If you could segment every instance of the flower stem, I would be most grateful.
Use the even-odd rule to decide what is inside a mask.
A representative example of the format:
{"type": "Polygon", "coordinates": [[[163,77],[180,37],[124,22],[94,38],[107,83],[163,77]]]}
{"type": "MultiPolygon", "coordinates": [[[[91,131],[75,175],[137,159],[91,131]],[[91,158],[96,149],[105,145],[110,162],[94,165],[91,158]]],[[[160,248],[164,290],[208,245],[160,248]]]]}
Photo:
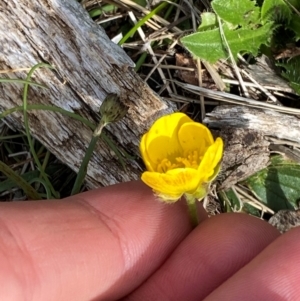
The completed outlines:
{"type": "Polygon", "coordinates": [[[106,126],[110,123],[118,121],[124,117],[128,111],[128,107],[121,102],[117,94],[109,93],[103,101],[100,107],[99,113],[101,114],[101,118],[99,123],[94,130],[93,135],[80,167],[71,194],[72,195],[79,193],[81,187],[84,181],[87,172],[87,168],[97,142],[105,126],[106,126]]]}
{"type": "Polygon", "coordinates": [[[85,154],[84,158],[79,169],[71,194],[72,195],[78,194],[84,181],[87,172],[87,168],[91,157],[95,148],[97,142],[101,134],[103,129],[103,128],[108,124],[104,122],[103,123],[102,118],[99,123],[94,132],[87,150],[85,154]]]}
{"type": "Polygon", "coordinates": [[[190,217],[190,218],[193,228],[195,228],[199,223],[197,212],[196,199],[196,198],[191,195],[185,194],[186,202],[187,200],[188,209],[190,217]]]}

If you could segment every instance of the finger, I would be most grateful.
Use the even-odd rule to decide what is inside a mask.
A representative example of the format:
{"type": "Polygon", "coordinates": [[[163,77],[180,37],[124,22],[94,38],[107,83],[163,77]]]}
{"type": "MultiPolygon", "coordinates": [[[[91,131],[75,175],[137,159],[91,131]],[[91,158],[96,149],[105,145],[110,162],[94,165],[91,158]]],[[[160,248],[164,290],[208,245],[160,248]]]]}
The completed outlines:
{"type": "Polygon", "coordinates": [[[280,237],[271,244],[249,263],[208,297],[205,301],[230,300],[230,301],[241,300],[245,301],[256,300],[267,300],[278,301],[299,300],[300,290],[299,284],[300,264],[300,242],[299,238],[300,232],[300,228],[296,228],[280,237]]]}
{"type": "MultiPolygon", "coordinates": [[[[278,231],[270,225],[263,221],[253,217],[243,214],[221,214],[205,221],[196,228],[178,247],[164,265],[151,276],[142,286],[124,300],[129,300],[133,301],[138,300],[158,300],[190,300],[202,300],[214,290],[246,264],[266,247],[270,243],[280,235],[278,231]]],[[[215,300],[224,300],[222,298],[215,300]]]]}
{"type": "Polygon", "coordinates": [[[184,203],[179,203],[168,205],[155,200],[150,189],[139,182],[130,182],[89,192],[64,200],[32,202],[0,203],[0,261],[1,265],[0,274],[0,300],[56,300],[113,300],[119,298],[137,286],[156,269],[191,230],[190,224],[184,203]]]}

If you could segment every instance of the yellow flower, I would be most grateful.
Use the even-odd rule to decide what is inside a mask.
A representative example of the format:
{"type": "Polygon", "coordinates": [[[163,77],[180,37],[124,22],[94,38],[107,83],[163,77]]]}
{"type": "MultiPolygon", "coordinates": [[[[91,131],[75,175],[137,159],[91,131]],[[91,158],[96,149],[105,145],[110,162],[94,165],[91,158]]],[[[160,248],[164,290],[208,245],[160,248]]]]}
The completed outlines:
{"type": "Polygon", "coordinates": [[[223,142],[221,138],[214,140],[211,133],[207,127],[200,123],[195,122],[186,115],[178,112],[159,118],[142,138],[140,145],[140,151],[147,169],[142,175],[143,182],[152,188],[157,195],[163,200],[171,202],[178,200],[182,195],[191,196],[195,198],[203,198],[207,193],[208,184],[213,180],[219,171],[223,150],[223,142]]]}

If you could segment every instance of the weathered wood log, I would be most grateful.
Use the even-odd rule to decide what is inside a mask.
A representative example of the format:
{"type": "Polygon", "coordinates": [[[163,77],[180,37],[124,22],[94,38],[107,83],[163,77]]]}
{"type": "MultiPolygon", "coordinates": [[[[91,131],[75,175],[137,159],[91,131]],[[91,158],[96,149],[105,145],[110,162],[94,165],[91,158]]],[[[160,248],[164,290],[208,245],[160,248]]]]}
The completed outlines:
{"type": "MultiPolygon", "coordinates": [[[[137,151],[140,136],[157,117],[172,111],[171,105],[160,100],[133,70],[134,65],[132,61],[120,47],[111,42],[101,27],[94,23],[77,1],[69,0],[0,0],[0,70],[11,70],[25,67],[30,68],[41,62],[46,62],[53,66],[56,70],[44,69],[38,69],[31,80],[46,85],[49,89],[43,89],[31,86],[29,90],[28,99],[28,104],[40,104],[56,106],[81,115],[96,124],[99,120],[98,108],[108,93],[116,93],[129,108],[128,114],[122,121],[107,127],[106,132],[118,145],[121,151],[125,149],[133,153],[137,151]]],[[[40,141],[58,158],[77,172],[93,131],[80,122],[55,112],[37,110],[28,112],[31,134],[40,141]]],[[[138,178],[141,169],[135,161],[129,162],[125,171],[121,167],[115,155],[104,142],[100,140],[89,165],[88,170],[87,181],[90,187],[95,187],[138,178]]],[[[22,85],[2,83],[0,87],[0,112],[16,106],[22,105],[22,85]]],[[[23,113],[17,112],[5,118],[5,122],[14,129],[23,130],[23,113]]],[[[3,73],[1,77],[19,78],[24,79],[29,71],[19,71],[15,73],[3,73]]]]}
{"type": "Polygon", "coordinates": [[[204,121],[209,127],[224,128],[224,127],[231,128],[239,128],[251,130],[254,130],[266,136],[274,137],[287,140],[294,142],[300,143],[300,119],[296,116],[284,114],[268,109],[256,109],[243,106],[238,106],[225,105],[221,106],[217,106],[211,113],[208,113],[204,121]]]}
{"type": "MultiPolygon", "coordinates": [[[[300,123],[297,117],[280,113],[272,110],[264,109],[257,109],[241,106],[223,105],[217,107],[205,117],[204,122],[210,127],[220,129],[218,133],[223,139],[225,143],[225,147],[221,172],[219,177],[220,187],[226,189],[238,182],[242,181],[268,165],[271,146],[268,137],[273,138],[282,139],[288,143],[300,143],[300,123]]],[[[288,153],[291,149],[287,148],[281,152],[291,159],[296,160],[288,153]]]]}

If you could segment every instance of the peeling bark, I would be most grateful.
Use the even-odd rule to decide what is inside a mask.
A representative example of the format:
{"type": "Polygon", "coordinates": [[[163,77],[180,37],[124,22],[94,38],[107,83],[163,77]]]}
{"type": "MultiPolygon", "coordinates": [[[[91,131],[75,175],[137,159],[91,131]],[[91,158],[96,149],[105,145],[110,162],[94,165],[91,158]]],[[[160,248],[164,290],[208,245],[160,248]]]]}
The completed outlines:
{"type": "Polygon", "coordinates": [[[300,126],[299,117],[280,113],[272,110],[262,109],[256,109],[243,106],[239,106],[221,105],[223,106],[218,106],[210,113],[208,113],[204,121],[209,127],[224,128],[237,128],[257,131],[258,132],[266,136],[275,137],[279,139],[284,139],[295,142],[300,143],[300,126]]]}
{"type": "MultiPolygon", "coordinates": [[[[47,62],[56,69],[38,69],[32,77],[33,81],[46,85],[49,89],[43,89],[31,86],[29,90],[28,99],[28,104],[40,104],[57,106],[85,117],[95,124],[99,121],[99,109],[100,105],[108,93],[117,93],[129,108],[127,116],[121,121],[108,127],[105,131],[121,150],[124,149],[136,154],[140,137],[157,117],[172,111],[171,105],[162,101],[142,80],[133,70],[134,64],[121,48],[110,41],[101,27],[94,23],[78,2],[72,0],[1,0],[0,5],[0,70],[8,70],[26,67],[30,68],[41,62],[47,62]]],[[[92,134],[90,129],[76,120],[54,112],[37,110],[28,112],[30,128],[32,135],[48,148],[55,156],[74,170],[78,169],[92,134]]],[[[92,188],[138,178],[140,174],[140,168],[135,160],[127,163],[126,171],[122,169],[115,155],[103,141],[99,141],[88,168],[87,183],[92,188]]],[[[1,83],[0,88],[0,112],[22,104],[22,96],[23,86],[19,84],[9,84],[1,83]]],[[[14,129],[23,130],[23,114],[18,112],[5,118],[5,122],[14,129]]],[[[25,79],[28,71],[20,71],[16,73],[4,73],[0,77],[20,78],[25,79]]]]}
{"type": "MultiPolygon", "coordinates": [[[[222,137],[225,143],[225,147],[221,172],[219,176],[220,188],[227,189],[238,182],[240,182],[267,166],[269,162],[270,149],[275,146],[269,143],[270,138],[283,139],[282,145],[284,141],[294,143],[300,143],[300,127],[299,118],[271,110],[256,109],[243,106],[222,105],[217,107],[205,117],[204,123],[211,127],[220,129],[217,134],[222,137]]],[[[286,147],[281,153],[294,160],[289,153],[290,149],[286,147]]]]}

